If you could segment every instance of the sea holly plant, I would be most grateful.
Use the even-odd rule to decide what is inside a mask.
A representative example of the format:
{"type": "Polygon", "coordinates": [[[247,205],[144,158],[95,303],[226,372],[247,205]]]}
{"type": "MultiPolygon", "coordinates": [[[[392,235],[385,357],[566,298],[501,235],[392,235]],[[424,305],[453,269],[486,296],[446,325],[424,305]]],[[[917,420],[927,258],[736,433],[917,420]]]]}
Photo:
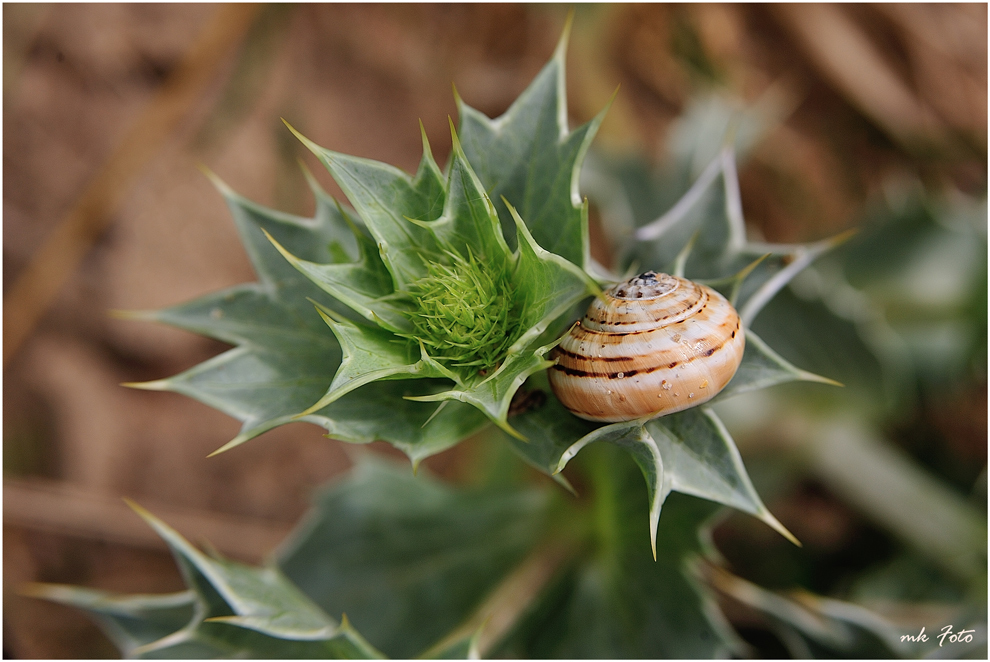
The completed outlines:
{"type": "MultiPolygon", "coordinates": [[[[445,656],[481,651],[501,655],[639,657],[709,657],[739,650],[688,571],[689,559],[707,552],[698,534],[719,503],[753,514],[794,540],[759,500],[730,434],[709,405],[660,418],[601,425],[574,417],[547,387],[548,353],[589,301],[619,277],[589,257],[588,205],[579,188],[585,156],[606,111],[578,129],[569,130],[564,83],[567,30],[551,60],[503,116],[491,120],[457,98],[460,126],[451,125],[452,153],[443,170],[435,161],[423,130],[423,157],[414,175],[382,163],[332,152],[289,128],[332,174],[351,207],[332,198],[306,173],[317,202],[312,219],[269,210],[237,194],[211,173],[233,216],[259,280],[162,311],[134,314],[229,342],[236,347],[175,377],[132,386],[185,393],[242,421],[241,432],[216,452],[221,453],[289,421],[320,424],[330,437],[352,443],[388,441],[416,464],[486,429],[488,439],[570,488],[562,472],[572,461],[592,491],[590,508],[561,491],[520,487],[456,492],[428,478],[362,459],[353,474],[324,494],[308,520],[266,568],[252,569],[202,555],[162,523],[144,515],[169,543],[190,586],[186,593],[145,599],[114,598],[78,590],[52,589],[47,596],[84,607],[102,619],[125,651],[136,655],[445,656]],[[513,604],[492,635],[484,626],[507,590],[513,604]],[[645,477],[647,499],[633,477],[645,477]]],[[[787,363],[748,328],[765,303],[797,273],[837,240],[795,247],[747,241],[735,169],[733,133],[723,148],[665,215],[626,232],[612,267],[627,272],[657,269],[703,281],[724,292],[740,311],[748,339],[741,366],[719,398],[794,380],[829,381],[787,363]]]]}
{"type": "MultiPolygon", "coordinates": [[[[452,154],[444,171],[437,165],[423,131],[423,156],[413,176],[389,165],[324,149],[290,128],[330,172],[354,209],[346,209],[309,179],[318,203],[314,219],[300,218],[266,209],[236,194],[212,174],[237,223],[261,280],[184,305],[142,316],[235,343],[237,348],[175,377],[133,386],[186,393],[243,420],[242,432],[218,451],[225,451],[277,425],[300,419],[322,425],[332,437],[357,444],[382,439],[404,451],[415,464],[494,423],[525,459],[566,485],[560,471],[577,450],[593,440],[621,442],[641,462],[653,506],[650,526],[655,538],[661,504],[671,489],[707,498],[754,513],[786,534],[753,491],[731,438],[709,408],[660,419],[594,427],[566,412],[544,385],[549,351],[585,301],[610,280],[606,271],[589,258],[588,204],[579,193],[581,163],[606,111],[573,132],[568,128],[564,82],[565,35],[550,62],[503,116],[492,121],[459,99],[460,131],[451,124],[452,154]],[[541,407],[520,407],[535,390],[541,407]]],[[[806,247],[757,245],[746,243],[731,143],[669,212],[630,237],[633,246],[664,246],[648,266],[702,277],[728,290],[747,324],[771,296],[832,242],[806,247]],[[720,175],[725,187],[723,213],[697,213],[720,175]],[[675,246],[674,262],[663,262],[675,246]]],[[[788,364],[750,332],[743,364],[723,396],[792,380],[818,378],[788,364]]]]}

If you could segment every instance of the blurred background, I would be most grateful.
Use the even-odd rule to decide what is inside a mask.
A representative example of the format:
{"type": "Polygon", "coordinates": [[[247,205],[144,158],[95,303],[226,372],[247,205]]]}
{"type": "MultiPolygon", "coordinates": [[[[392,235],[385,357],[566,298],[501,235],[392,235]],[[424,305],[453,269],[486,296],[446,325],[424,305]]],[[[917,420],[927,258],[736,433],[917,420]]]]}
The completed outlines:
{"type": "MultiPolygon", "coordinates": [[[[183,587],[164,545],[120,499],[133,498],[196,542],[207,537],[224,555],[257,563],[304,512],[311,489],[350,466],[346,447],[306,424],[285,425],[230,453],[205,458],[238,432],[236,421],[180,395],[123,389],[119,384],[171,376],[223,351],[223,344],[169,328],[114,318],[109,311],[160,308],[254,278],[221,198],[197,168],[202,163],[247,197],[285,211],[310,215],[313,203],[298,165],[301,158],[331,194],[341,192],[283,126],[281,117],[322,146],[414,170],[422,152],[417,122],[422,121],[440,164],[450,151],[447,115],[457,118],[451,83],[466,102],[491,116],[501,114],[548,60],[565,19],[567,7],[535,5],[3,5],[3,285],[4,657],[114,657],[115,650],[80,612],[18,595],[25,581],[72,583],[121,592],[165,592],[183,587]]],[[[986,375],[987,5],[677,5],[579,5],[567,61],[572,126],[590,119],[620,87],[594,148],[597,180],[619,182],[624,200],[593,200],[593,254],[607,264],[613,251],[613,222],[626,208],[646,218],[664,212],[661,174],[688,150],[685,139],[722,141],[720,118],[730,112],[752,112],[763,129],[739,165],[743,205],[753,236],[773,242],[807,242],[859,227],[860,235],[781,295],[758,321],[759,334],[792,362],[847,384],[839,395],[786,387],[725,404],[724,416],[766,505],[805,545],[796,549],[750,518],[731,514],[712,534],[732,573],[771,590],[806,591],[862,603],[911,632],[946,624],[982,594],[985,638],[987,397],[986,375]],[[797,309],[802,328],[782,327],[797,309]]],[[[783,651],[755,602],[731,582],[710,578],[723,607],[759,655],[783,651]]],[[[428,468],[455,481],[471,457],[470,443],[426,461],[428,468]]]]}

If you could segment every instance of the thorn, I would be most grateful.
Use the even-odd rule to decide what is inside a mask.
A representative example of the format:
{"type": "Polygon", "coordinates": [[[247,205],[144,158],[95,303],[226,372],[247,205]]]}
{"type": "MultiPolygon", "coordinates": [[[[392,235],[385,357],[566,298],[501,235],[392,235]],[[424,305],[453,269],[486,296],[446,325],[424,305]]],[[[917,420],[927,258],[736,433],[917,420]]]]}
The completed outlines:
{"type": "Polygon", "coordinates": [[[308,166],[302,158],[297,158],[296,161],[306,180],[312,192],[318,196],[322,195],[333,199],[323,188],[317,180],[308,166]]]}
{"type": "Polygon", "coordinates": [[[313,304],[317,311],[332,329],[333,323],[341,324],[345,324],[348,320],[338,313],[321,303],[307,296],[306,300],[313,304]]]}
{"type": "Polygon", "coordinates": [[[765,253],[738,272],[733,278],[734,282],[729,299],[731,306],[736,307],[739,295],[742,289],[743,282],[756,268],[760,264],[771,254],[765,253]]]}
{"type": "Polygon", "coordinates": [[[144,382],[126,382],[120,383],[120,386],[133,389],[155,391],[171,391],[169,381],[163,379],[144,382]]]}
{"type": "Polygon", "coordinates": [[[610,96],[602,110],[598,113],[598,117],[604,117],[609,109],[616,99],[620,90],[621,85],[617,85],[614,91],[610,96]]]}
{"type": "Polygon", "coordinates": [[[197,168],[225,198],[231,198],[240,197],[238,193],[235,191],[211,169],[203,163],[197,163],[197,168]]]}
{"type": "Polygon", "coordinates": [[[859,228],[851,228],[823,241],[828,243],[831,248],[835,248],[849,240],[854,236],[860,233],[861,229],[859,228]]]}
{"type": "Polygon", "coordinates": [[[835,386],[844,388],[846,384],[818,374],[805,371],[800,371],[800,376],[801,380],[835,386]]]}
{"type": "Polygon", "coordinates": [[[523,435],[516,430],[504,420],[494,421],[499,428],[506,432],[506,433],[524,443],[529,443],[529,440],[523,435]]]}
{"type": "Polygon", "coordinates": [[[748,277],[753,270],[761,263],[771,255],[771,253],[765,253],[759,257],[742,269],[735,275],[734,279],[741,281],[748,277]]]}
{"type": "Polygon", "coordinates": [[[122,497],[122,499],[128,507],[129,507],[143,519],[147,521],[158,519],[151,513],[136,502],[128,497],[122,497]]]}
{"type": "Polygon", "coordinates": [[[450,127],[452,142],[452,150],[460,157],[466,160],[459,140],[457,134],[455,126],[451,117],[448,114],[448,120],[450,127]]]}
{"type": "Polygon", "coordinates": [[[403,216],[403,219],[417,226],[429,229],[435,225],[435,221],[426,221],[417,219],[407,216],[403,216]]]}
{"type": "Polygon", "coordinates": [[[261,230],[265,236],[288,262],[294,266],[300,265],[301,261],[293,255],[278,242],[265,228],[261,227],[261,230]]]}
{"type": "Polygon", "coordinates": [[[211,458],[227,451],[249,440],[249,437],[243,434],[240,434],[216,450],[207,455],[206,458],[211,458]]]}
{"type": "Polygon", "coordinates": [[[792,543],[798,547],[803,547],[802,543],[785,527],[764,507],[762,512],[759,517],[767,524],[792,543]]]}
{"type": "Polygon", "coordinates": [[[114,319],[142,321],[157,321],[158,311],[150,310],[131,310],[111,309],[107,311],[108,316],[114,319]]]}
{"type": "Polygon", "coordinates": [[[680,277],[685,277],[685,272],[686,264],[691,252],[692,252],[700,231],[696,231],[691,237],[687,243],[677,256],[674,263],[674,275],[680,277]]]}
{"type": "MultiPolygon", "coordinates": [[[[448,404],[449,404],[450,400],[443,400],[440,404],[422,425],[421,428],[425,428],[448,404]]],[[[415,471],[415,464],[414,466],[414,473],[415,471]]]]}
{"type": "MultiPolygon", "coordinates": [[[[530,232],[528,227],[516,210],[503,195],[501,199],[503,203],[509,211],[517,230],[517,236],[522,235],[526,242],[538,255],[545,250],[537,244],[530,232]]],[[[520,249],[517,246],[517,251],[520,249]]]]}
{"type": "Polygon", "coordinates": [[[307,138],[297,130],[284,118],[280,118],[285,126],[290,130],[297,139],[301,142],[311,151],[319,157],[325,158],[329,158],[326,150],[307,138]]]}
{"type": "Polygon", "coordinates": [[[566,477],[558,473],[551,474],[551,478],[560,485],[566,490],[573,496],[577,498],[579,495],[577,491],[567,479],[566,477]]]}
{"type": "Polygon", "coordinates": [[[739,113],[735,113],[730,118],[723,137],[722,144],[723,153],[730,153],[734,158],[734,150],[735,142],[741,120],[739,113]]]}
{"type": "Polygon", "coordinates": [[[553,59],[559,59],[563,65],[567,49],[575,15],[575,10],[573,7],[569,9],[562,31],[561,35],[555,48],[553,59]]]}
{"type": "Polygon", "coordinates": [[[313,405],[302,412],[299,413],[292,416],[292,420],[300,420],[310,415],[334,402],[337,398],[342,397],[334,392],[333,397],[327,397],[333,392],[329,392],[313,405]]]}
{"type": "Polygon", "coordinates": [[[69,587],[64,585],[42,582],[31,582],[19,586],[14,589],[15,594],[22,596],[56,601],[61,602],[58,596],[66,594],[66,590],[76,590],[75,586],[69,587]]]}
{"type": "Polygon", "coordinates": [[[422,120],[421,118],[418,120],[421,133],[424,154],[431,153],[430,145],[426,131],[422,120]]]}

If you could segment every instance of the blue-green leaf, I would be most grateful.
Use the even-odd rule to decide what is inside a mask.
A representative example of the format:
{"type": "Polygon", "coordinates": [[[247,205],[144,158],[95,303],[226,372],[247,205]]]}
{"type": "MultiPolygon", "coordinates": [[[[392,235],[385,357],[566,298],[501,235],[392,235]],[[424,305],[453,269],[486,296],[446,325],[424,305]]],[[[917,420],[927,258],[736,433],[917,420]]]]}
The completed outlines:
{"type": "Polygon", "coordinates": [[[456,401],[472,405],[489,417],[494,423],[513,436],[520,436],[508,423],[507,418],[513,395],[531,374],[549,367],[553,363],[543,358],[550,349],[549,345],[534,350],[510,354],[497,371],[476,385],[467,385],[427,396],[415,398],[418,402],[433,402],[456,401]]]}
{"type": "Polygon", "coordinates": [[[597,428],[577,441],[562,454],[557,467],[558,472],[582,449],[593,442],[602,441],[621,446],[630,452],[646,479],[650,507],[650,529],[654,550],[662,505],[671,491],[681,492],[727,505],[755,515],[793,542],[798,542],[766,509],[753,487],[734,442],[728,432],[710,408],[702,406],[647,421],[639,420],[615,423],[597,428]]]}
{"type": "Polygon", "coordinates": [[[215,452],[225,451],[247,441],[268,430],[290,422],[302,420],[323,425],[323,420],[310,416],[300,417],[299,413],[318,400],[325,392],[339,364],[340,351],[336,346],[320,351],[309,351],[312,347],[298,347],[295,353],[241,346],[206,361],[178,375],[162,380],[131,385],[137,388],[177,392],[189,396],[242,421],[241,433],[215,452]]]}
{"type": "Polygon", "coordinates": [[[476,492],[452,489],[424,476],[412,477],[409,472],[384,461],[362,456],[351,474],[318,496],[315,508],[278,554],[281,569],[330,615],[345,612],[354,624],[375,646],[392,656],[409,658],[423,652],[456,628],[528,551],[544,528],[545,493],[534,491],[476,492]]]}
{"type": "Polygon", "coordinates": [[[776,353],[750,329],[746,331],[746,344],[742,361],[731,381],[716,397],[715,402],[734,395],[793,381],[808,381],[836,385],[841,385],[834,381],[795,367],[776,353]]]}
{"type": "Polygon", "coordinates": [[[418,172],[412,177],[392,166],[372,160],[355,157],[327,150],[310,141],[293,129],[294,133],[319,159],[333,176],[378,244],[382,259],[392,276],[395,290],[405,290],[409,283],[424,275],[425,271],[422,255],[439,256],[442,250],[433,233],[409,220],[430,221],[440,217],[444,210],[445,196],[444,179],[432,156],[424,132],[423,136],[424,152],[418,172]]]}
{"type": "Polygon", "coordinates": [[[432,231],[441,246],[448,246],[463,255],[469,252],[487,264],[493,272],[499,272],[507,268],[511,260],[510,252],[502,234],[495,208],[465,155],[458,137],[451,123],[453,150],[446,180],[446,196],[443,214],[435,220],[417,220],[419,225],[432,231]]]}
{"type": "Polygon", "coordinates": [[[460,119],[460,138],[464,152],[496,206],[507,240],[514,245],[510,211],[503,199],[516,208],[529,227],[537,244],[577,265],[586,266],[588,252],[587,215],[578,186],[580,169],[585,154],[604,116],[604,111],[593,120],[572,132],[568,130],[565,79],[565,60],[569,27],[565,31],[551,60],[504,114],[493,120],[457,99],[460,119]]]}
{"type": "Polygon", "coordinates": [[[511,205],[507,205],[517,230],[517,262],[514,280],[517,288],[516,294],[522,313],[520,324],[525,330],[509,352],[521,350],[530,344],[546,330],[551,323],[563,315],[580,301],[600,291],[593,280],[573,263],[541,247],[532,235],[526,223],[511,205]]]}
{"type": "Polygon", "coordinates": [[[433,402],[419,402],[414,399],[434,395],[449,388],[449,381],[436,379],[408,380],[371,382],[343,396],[319,410],[300,418],[318,423],[326,428],[330,437],[353,443],[368,443],[378,440],[386,441],[406,454],[416,468],[422,459],[447,449],[482,429],[488,420],[483,412],[472,406],[456,402],[450,402],[440,406],[433,402]]]}
{"type": "Polygon", "coordinates": [[[311,220],[265,209],[246,200],[219,183],[260,281],[212,294],[192,302],[155,312],[128,315],[137,318],[159,321],[239,346],[175,377],[131,386],[140,388],[181,392],[214,407],[242,421],[241,433],[224,448],[232,447],[276,426],[295,420],[295,416],[317,401],[329,385],[342,357],[337,342],[313,307],[312,300],[343,315],[352,314],[348,308],[328,296],[287,263],[265,235],[267,233],[307,258],[332,261],[334,254],[350,255],[358,251],[354,234],[328,196],[317,189],[317,212],[311,220]]]}
{"type": "Polygon", "coordinates": [[[92,617],[125,657],[134,657],[137,650],[183,628],[193,619],[196,608],[196,594],[190,590],[172,594],[119,596],[103,591],[63,585],[38,584],[29,586],[26,594],[82,609],[92,617]]]}
{"type": "Polygon", "coordinates": [[[369,659],[382,657],[346,621],[339,624],[324,613],[272,564],[258,568],[203,554],[166,524],[138,506],[131,505],[167,543],[190,590],[170,595],[119,597],[100,592],[56,586],[38,586],[33,591],[35,595],[80,607],[91,613],[126,655],[146,658],[296,658],[369,659]]]}
{"type": "Polygon", "coordinates": [[[457,376],[429,357],[422,346],[377,328],[354,324],[346,320],[333,320],[325,312],[319,311],[337,338],[343,351],[343,359],[326,395],[306,412],[315,411],[336,400],[342,396],[370,382],[385,379],[444,378],[456,380],[457,376]]]}
{"type": "Polygon", "coordinates": [[[394,294],[391,276],[379,256],[373,241],[356,231],[360,257],[356,262],[324,264],[301,259],[282,246],[276,239],[269,238],[287,262],[319,288],[366,319],[394,332],[409,330],[410,324],[406,314],[410,308],[408,299],[394,294]]]}
{"type": "Polygon", "coordinates": [[[690,571],[693,562],[704,553],[700,529],[718,508],[715,504],[682,496],[672,496],[668,505],[663,528],[658,532],[656,562],[647,548],[649,540],[641,524],[647,509],[636,474],[637,467],[621,456],[625,454],[606,445],[597,445],[583,464],[590,474],[596,502],[591,515],[596,533],[587,555],[562,570],[505,640],[491,653],[495,657],[645,659],[676,658],[719,658],[741,650],[690,571]]]}

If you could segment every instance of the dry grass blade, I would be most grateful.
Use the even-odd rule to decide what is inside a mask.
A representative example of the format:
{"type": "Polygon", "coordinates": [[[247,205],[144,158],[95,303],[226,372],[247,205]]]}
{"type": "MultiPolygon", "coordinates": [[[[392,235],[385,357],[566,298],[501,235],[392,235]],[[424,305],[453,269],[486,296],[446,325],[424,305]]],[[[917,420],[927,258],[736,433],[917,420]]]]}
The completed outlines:
{"type": "MultiPolygon", "coordinates": [[[[25,480],[6,479],[3,488],[3,517],[5,525],[125,545],[138,548],[164,549],[165,545],[155,532],[129,509],[122,500],[59,483],[37,479],[25,480]]],[[[249,562],[259,562],[288,534],[289,526],[285,523],[172,507],[162,504],[148,505],[192,540],[208,539],[217,550],[227,556],[249,562]]]]}
{"type": "Polygon", "coordinates": [[[911,90],[887,64],[867,35],[842,8],[823,4],[777,5],[776,14],[820,70],[850,101],[900,143],[908,148],[927,143],[940,144],[946,140],[945,128],[928,108],[918,100],[911,90]]]}

